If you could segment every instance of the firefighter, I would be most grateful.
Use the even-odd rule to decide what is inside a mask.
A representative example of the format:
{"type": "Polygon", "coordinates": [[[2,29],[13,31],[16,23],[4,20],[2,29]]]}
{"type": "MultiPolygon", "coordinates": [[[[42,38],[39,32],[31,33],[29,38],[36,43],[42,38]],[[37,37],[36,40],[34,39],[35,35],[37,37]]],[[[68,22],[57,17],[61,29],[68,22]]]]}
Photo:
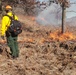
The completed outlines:
{"type": "MultiPolygon", "coordinates": [[[[12,58],[17,58],[19,55],[18,42],[17,43],[18,36],[17,35],[13,35],[13,34],[8,32],[8,28],[10,25],[11,21],[9,17],[7,16],[5,16],[8,15],[12,17],[13,17],[12,7],[9,5],[8,4],[5,8],[6,14],[4,17],[3,15],[2,21],[1,30],[1,37],[4,41],[5,40],[4,36],[6,36],[7,44],[9,46],[12,58]]],[[[18,18],[15,14],[14,16],[15,20],[18,20],[18,18]]]]}

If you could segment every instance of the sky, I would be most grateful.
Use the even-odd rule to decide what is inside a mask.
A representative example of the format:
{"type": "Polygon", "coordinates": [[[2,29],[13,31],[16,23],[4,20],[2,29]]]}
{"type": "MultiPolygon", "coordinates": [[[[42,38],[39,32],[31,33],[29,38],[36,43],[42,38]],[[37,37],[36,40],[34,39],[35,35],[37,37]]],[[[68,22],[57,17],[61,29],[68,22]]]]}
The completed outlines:
{"type": "Polygon", "coordinates": [[[42,2],[43,1],[48,1],[46,0],[38,0],[42,2]]]}
{"type": "MultiPolygon", "coordinates": [[[[66,17],[68,18],[75,17],[76,15],[76,8],[76,4],[72,4],[69,6],[71,7],[67,8],[66,17]],[[70,11],[75,11],[75,12],[68,12],[70,11]]],[[[76,0],[70,0],[71,3],[72,3],[76,2],[76,0]]],[[[49,1],[47,0],[40,0],[41,2],[44,1],[49,1]]]]}
{"type": "MultiPolygon", "coordinates": [[[[75,17],[76,15],[76,4],[71,4],[70,7],[71,8],[67,8],[67,15],[66,13],[67,18],[75,17]],[[68,12],[69,11],[74,11],[72,12],[68,12]]],[[[70,0],[71,3],[75,3],[74,2],[76,3],[76,0],[70,0]]]]}

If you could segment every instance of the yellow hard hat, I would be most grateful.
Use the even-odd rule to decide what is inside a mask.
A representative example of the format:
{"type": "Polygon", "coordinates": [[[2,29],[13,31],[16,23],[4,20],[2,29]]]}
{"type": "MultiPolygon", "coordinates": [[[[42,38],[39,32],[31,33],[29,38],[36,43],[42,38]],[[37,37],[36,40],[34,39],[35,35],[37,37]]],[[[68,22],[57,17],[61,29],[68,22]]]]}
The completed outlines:
{"type": "Polygon", "coordinates": [[[13,8],[9,5],[8,5],[4,8],[7,10],[9,10],[13,8]]]}

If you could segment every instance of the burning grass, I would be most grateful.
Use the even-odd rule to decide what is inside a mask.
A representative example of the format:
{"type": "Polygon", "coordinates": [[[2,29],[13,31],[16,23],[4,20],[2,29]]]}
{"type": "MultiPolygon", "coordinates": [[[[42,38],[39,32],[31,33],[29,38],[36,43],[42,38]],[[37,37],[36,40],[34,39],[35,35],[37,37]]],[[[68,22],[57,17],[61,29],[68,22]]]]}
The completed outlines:
{"type": "Polygon", "coordinates": [[[76,39],[76,37],[73,33],[69,32],[66,32],[62,34],[60,31],[55,31],[57,32],[50,33],[49,38],[53,40],[63,41],[74,40],[76,39]]]}

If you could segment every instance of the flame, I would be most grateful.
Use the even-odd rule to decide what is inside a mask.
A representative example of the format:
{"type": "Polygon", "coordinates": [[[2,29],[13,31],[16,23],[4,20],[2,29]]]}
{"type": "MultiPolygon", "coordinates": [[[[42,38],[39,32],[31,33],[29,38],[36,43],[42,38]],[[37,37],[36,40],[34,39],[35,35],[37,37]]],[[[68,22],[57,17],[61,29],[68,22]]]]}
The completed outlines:
{"type": "Polygon", "coordinates": [[[0,40],[0,43],[4,43],[2,44],[6,43],[6,40],[0,40]]]}
{"type": "MultiPolygon", "coordinates": [[[[33,43],[34,41],[34,39],[32,38],[25,38],[22,40],[18,40],[19,43],[30,42],[28,43],[33,43]]],[[[0,40],[1,45],[2,44],[7,43],[7,41],[5,40],[0,40]]]]}
{"type": "MultiPolygon", "coordinates": [[[[61,41],[65,41],[72,40],[76,40],[76,34],[75,36],[72,32],[68,32],[68,31],[62,34],[61,31],[56,31],[54,32],[50,32],[49,36],[39,38],[38,42],[41,44],[45,43],[46,42],[61,41]]],[[[33,38],[29,38],[27,37],[22,40],[18,40],[18,42],[22,43],[26,42],[33,43],[37,40],[36,39],[32,37],[33,38]]],[[[0,43],[6,43],[6,40],[0,40],[0,43]]]]}
{"type": "Polygon", "coordinates": [[[44,18],[41,18],[41,20],[46,21],[44,18]]]}
{"type": "Polygon", "coordinates": [[[36,19],[36,17],[34,16],[26,16],[33,21],[37,20],[36,19]]]}
{"type": "Polygon", "coordinates": [[[47,21],[42,17],[40,17],[41,20],[47,23],[47,21]]]}
{"type": "Polygon", "coordinates": [[[53,40],[63,41],[70,40],[75,40],[76,38],[75,34],[74,36],[73,33],[69,32],[67,32],[63,33],[63,34],[58,31],[55,32],[51,33],[50,32],[49,38],[53,40]]]}
{"type": "Polygon", "coordinates": [[[33,38],[25,38],[21,41],[25,42],[29,42],[32,43],[34,41],[33,38]]]}
{"type": "Polygon", "coordinates": [[[35,17],[31,17],[32,21],[35,21],[36,18],[35,17]]]}
{"type": "Polygon", "coordinates": [[[22,40],[18,40],[18,42],[22,43],[26,42],[33,43],[34,41],[34,39],[32,38],[25,38],[22,40]]]}
{"type": "Polygon", "coordinates": [[[41,38],[39,42],[41,44],[43,44],[45,42],[45,38],[41,38]]]}

